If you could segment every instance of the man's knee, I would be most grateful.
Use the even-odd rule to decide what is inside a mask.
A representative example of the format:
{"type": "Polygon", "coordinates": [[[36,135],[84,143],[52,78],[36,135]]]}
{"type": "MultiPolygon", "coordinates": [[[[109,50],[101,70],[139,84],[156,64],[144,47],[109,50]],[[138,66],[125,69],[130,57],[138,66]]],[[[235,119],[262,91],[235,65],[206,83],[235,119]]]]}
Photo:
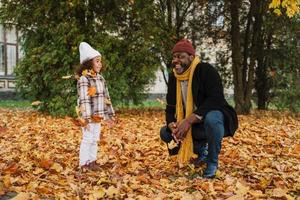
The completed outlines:
{"type": "Polygon", "coordinates": [[[218,125],[224,125],[223,114],[221,111],[211,111],[207,113],[204,120],[204,125],[207,126],[212,127],[216,127],[218,125]]]}
{"type": "Polygon", "coordinates": [[[171,142],[172,138],[173,140],[171,133],[168,131],[167,126],[165,126],[161,128],[160,132],[160,136],[161,140],[162,140],[167,143],[171,142]]]}

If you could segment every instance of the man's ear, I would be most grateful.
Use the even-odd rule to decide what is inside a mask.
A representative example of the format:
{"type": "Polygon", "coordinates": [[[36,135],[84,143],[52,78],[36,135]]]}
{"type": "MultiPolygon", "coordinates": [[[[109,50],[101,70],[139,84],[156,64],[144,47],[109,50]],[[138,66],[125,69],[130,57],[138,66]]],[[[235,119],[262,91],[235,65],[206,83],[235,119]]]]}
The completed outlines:
{"type": "Polygon", "coordinates": [[[190,55],[189,57],[191,62],[194,60],[195,56],[194,55],[190,55]]]}

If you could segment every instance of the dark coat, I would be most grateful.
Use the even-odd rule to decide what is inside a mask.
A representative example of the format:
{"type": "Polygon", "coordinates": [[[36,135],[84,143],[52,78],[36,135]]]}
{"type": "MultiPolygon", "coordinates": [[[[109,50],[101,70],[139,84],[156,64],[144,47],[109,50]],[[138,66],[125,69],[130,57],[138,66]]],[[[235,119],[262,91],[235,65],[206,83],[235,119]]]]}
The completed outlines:
{"type": "MultiPolygon", "coordinates": [[[[192,86],[193,100],[196,107],[194,113],[205,118],[206,114],[210,111],[214,110],[218,110],[222,112],[224,116],[225,128],[225,136],[233,136],[235,131],[238,127],[238,122],[237,115],[233,107],[228,104],[224,97],[222,82],[220,77],[218,73],[214,67],[207,63],[199,63],[196,67],[193,77],[192,86]]],[[[166,100],[167,100],[166,113],[166,118],[167,124],[172,122],[176,122],[175,114],[176,112],[176,79],[173,73],[169,74],[168,88],[166,100]]]]}

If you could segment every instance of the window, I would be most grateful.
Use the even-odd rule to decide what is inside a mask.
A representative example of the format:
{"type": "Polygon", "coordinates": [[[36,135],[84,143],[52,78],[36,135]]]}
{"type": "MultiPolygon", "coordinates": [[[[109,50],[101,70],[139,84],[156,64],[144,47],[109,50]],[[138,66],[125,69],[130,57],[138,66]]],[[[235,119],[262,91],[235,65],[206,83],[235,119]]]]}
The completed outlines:
{"type": "Polygon", "coordinates": [[[6,28],[5,25],[0,25],[0,76],[13,76],[14,74],[14,69],[17,64],[18,60],[20,57],[20,46],[18,43],[19,38],[19,34],[15,27],[10,28],[6,28]]]}
{"type": "Polygon", "coordinates": [[[216,0],[218,1],[209,1],[208,4],[208,9],[209,13],[213,20],[212,25],[213,27],[218,28],[222,28],[224,25],[225,18],[224,17],[224,1],[216,0]]]}

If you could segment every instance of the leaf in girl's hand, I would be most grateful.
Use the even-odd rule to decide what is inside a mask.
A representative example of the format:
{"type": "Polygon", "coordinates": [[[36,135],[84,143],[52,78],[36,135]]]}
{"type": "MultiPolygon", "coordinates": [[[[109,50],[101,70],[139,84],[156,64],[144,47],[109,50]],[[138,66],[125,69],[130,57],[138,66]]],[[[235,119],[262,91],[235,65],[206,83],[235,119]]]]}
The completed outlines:
{"type": "Polygon", "coordinates": [[[94,96],[96,93],[96,88],[92,86],[88,88],[88,95],[90,96],[94,96]]]}
{"type": "Polygon", "coordinates": [[[92,115],[92,117],[91,117],[94,122],[101,122],[103,118],[99,115],[92,115]]]}

